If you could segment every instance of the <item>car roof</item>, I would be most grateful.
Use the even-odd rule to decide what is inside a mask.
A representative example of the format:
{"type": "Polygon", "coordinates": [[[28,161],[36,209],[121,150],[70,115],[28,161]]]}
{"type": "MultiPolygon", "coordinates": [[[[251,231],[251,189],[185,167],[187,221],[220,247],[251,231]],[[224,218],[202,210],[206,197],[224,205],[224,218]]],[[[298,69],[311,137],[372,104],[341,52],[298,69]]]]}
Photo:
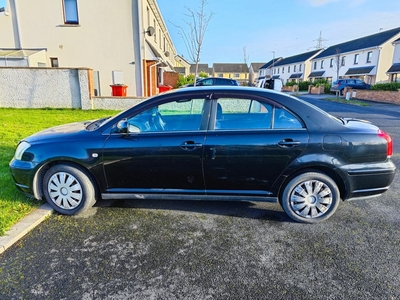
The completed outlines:
{"type": "Polygon", "coordinates": [[[233,80],[235,79],[220,77],[205,77],[207,78],[202,78],[198,80],[212,79],[216,79],[229,80],[233,80]]]}

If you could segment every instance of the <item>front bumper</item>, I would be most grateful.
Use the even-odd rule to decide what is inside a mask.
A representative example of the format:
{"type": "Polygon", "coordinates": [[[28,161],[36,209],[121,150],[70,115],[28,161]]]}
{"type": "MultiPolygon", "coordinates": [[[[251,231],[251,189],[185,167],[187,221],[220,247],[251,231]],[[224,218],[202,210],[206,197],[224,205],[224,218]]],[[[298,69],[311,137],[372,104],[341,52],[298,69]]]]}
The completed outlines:
{"type": "Polygon", "coordinates": [[[23,161],[12,159],[9,164],[11,175],[17,188],[24,193],[29,196],[34,197],[34,191],[33,187],[34,177],[36,170],[37,163],[23,161]]]}

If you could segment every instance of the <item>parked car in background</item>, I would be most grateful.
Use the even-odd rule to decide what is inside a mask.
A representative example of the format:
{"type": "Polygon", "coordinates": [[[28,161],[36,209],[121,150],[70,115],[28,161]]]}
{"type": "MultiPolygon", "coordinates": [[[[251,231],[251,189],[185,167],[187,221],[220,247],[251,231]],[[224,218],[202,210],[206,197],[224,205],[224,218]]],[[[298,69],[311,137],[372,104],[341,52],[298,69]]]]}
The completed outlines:
{"type": "Polygon", "coordinates": [[[300,99],[267,89],[239,87],[214,86],[178,89],[155,96],[111,118],[63,125],[42,131],[20,141],[10,165],[11,174],[17,188],[38,199],[45,199],[59,213],[70,215],[85,211],[99,199],[138,199],[264,201],[278,202],[289,217],[298,222],[316,223],[328,219],[335,211],[342,200],[371,197],[386,192],[393,180],[396,168],[391,159],[393,148],[391,136],[369,122],[350,118],[335,117],[300,99]]]}
{"type": "Polygon", "coordinates": [[[330,90],[332,92],[340,91],[340,95],[343,95],[345,86],[346,87],[350,87],[356,89],[370,89],[371,85],[364,82],[364,81],[357,79],[340,79],[332,83],[330,90]]]}
{"type": "MultiPolygon", "coordinates": [[[[205,78],[196,80],[196,86],[207,86],[220,85],[237,86],[239,85],[237,81],[229,78],[215,77],[208,77],[210,78],[205,78]]],[[[188,84],[183,87],[192,87],[195,85],[193,84],[188,84]]]]}

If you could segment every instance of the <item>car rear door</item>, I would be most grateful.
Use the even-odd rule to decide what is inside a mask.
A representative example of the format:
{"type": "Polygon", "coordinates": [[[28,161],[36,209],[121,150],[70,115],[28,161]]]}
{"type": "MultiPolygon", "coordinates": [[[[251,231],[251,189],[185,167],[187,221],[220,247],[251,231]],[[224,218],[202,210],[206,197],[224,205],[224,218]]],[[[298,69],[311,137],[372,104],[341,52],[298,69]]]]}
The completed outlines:
{"type": "Polygon", "coordinates": [[[214,102],[215,119],[209,123],[211,127],[207,134],[204,156],[204,174],[207,194],[221,195],[225,194],[236,195],[261,195],[268,196],[271,187],[275,181],[287,167],[294,160],[302,153],[308,142],[309,135],[301,120],[283,108],[249,98],[224,96],[214,102]],[[223,111],[217,114],[218,107],[223,111]]]}

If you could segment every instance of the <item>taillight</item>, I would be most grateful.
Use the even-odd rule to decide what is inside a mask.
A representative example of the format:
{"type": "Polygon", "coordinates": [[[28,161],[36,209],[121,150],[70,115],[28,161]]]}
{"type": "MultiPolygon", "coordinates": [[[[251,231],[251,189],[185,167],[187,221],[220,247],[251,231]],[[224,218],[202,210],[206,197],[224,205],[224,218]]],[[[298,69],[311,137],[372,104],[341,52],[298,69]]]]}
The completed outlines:
{"type": "Polygon", "coordinates": [[[393,152],[393,143],[392,139],[389,134],[388,134],[382,130],[379,129],[378,132],[378,136],[384,138],[387,142],[387,156],[392,156],[393,152]]]}

